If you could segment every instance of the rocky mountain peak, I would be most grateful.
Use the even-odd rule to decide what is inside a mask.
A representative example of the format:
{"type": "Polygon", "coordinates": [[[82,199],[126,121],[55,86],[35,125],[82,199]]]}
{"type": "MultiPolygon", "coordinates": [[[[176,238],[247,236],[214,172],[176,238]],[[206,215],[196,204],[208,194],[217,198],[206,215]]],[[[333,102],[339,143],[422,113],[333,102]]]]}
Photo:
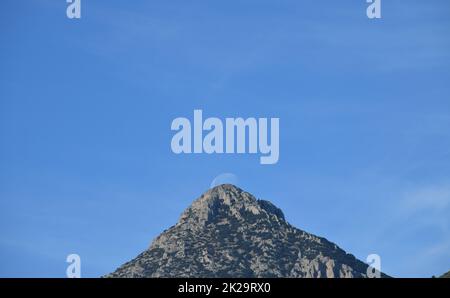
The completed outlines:
{"type": "Polygon", "coordinates": [[[212,223],[217,223],[225,219],[233,218],[239,221],[244,221],[248,215],[257,216],[262,215],[268,217],[274,217],[275,220],[284,220],[284,215],[281,210],[268,201],[262,200],[257,200],[254,196],[231,184],[223,184],[210,189],[193,202],[191,206],[186,209],[181,216],[178,225],[186,225],[192,228],[197,227],[201,228],[212,223]]]}
{"type": "Polygon", "coordinates": [[[145,251],[129,262],[121,266],[106,277],[365,277],[368,266],[329,241],[291,226],[285,219],[282,211],[269,201],[256,199],[253,195],[231,184],[223,184],[210,189],[198,198],[184,211],[176,224],[158,236],[145,251]]]}

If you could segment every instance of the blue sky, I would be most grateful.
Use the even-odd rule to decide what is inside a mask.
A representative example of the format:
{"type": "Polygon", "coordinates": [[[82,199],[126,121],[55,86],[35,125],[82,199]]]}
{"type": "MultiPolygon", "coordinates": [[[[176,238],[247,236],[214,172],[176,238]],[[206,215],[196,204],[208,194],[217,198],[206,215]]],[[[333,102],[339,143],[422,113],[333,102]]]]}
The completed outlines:
{"type": "Polygon", "coordinates": [[[108,273],[146,248],[154,237],[175,223],[182,211],[222,173],[231,173],[240,187],[283,208],[288,221],[299,228],[327,238],[363,260],[372,252],[381,255],[382,270],[394,276],[429,276],[450,270],[450,5],[448,1],[382,1],[382,20],[369,20],[365,15],[366,1],[269,1],[265,0],[223,1],[97,1],[82,0],[82,19],[72,20],[66,18],[66,1],[44,0],[36,1],[2,0],[0,17],[0,277],[26,277],[30,276],[65,277],[67,254],[80,254],[82,276],[91,277],[108,273]],[[176,155],[171,152],[171,121],[177,117],[193,118],[193,109],[202,109],[205,117],[280,117],[280,159],[276,165],[260,165],[258,155],[176,155]]]}

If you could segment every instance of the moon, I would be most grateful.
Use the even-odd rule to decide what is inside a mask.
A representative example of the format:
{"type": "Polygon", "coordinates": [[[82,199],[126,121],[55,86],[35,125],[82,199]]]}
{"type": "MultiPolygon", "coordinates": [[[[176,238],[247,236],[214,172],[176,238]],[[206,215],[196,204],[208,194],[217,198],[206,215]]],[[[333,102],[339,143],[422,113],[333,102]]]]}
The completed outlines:
{"type": "Polygon", "coordinates": [[[215,177],[211,183],[210,188],[223,184],[230,184],[237,185],[238,183],[238,176],[232,173],[223,173],[215,177]]]}

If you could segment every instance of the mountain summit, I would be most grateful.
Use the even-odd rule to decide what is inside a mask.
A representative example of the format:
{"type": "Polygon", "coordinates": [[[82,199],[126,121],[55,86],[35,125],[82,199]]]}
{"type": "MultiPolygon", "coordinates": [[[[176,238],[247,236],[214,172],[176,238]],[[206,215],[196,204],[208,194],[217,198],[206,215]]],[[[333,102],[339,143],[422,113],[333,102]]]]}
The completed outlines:
{"type": "Polygon", "coordinates": [[[368,265],[357,259],[326,239],[305,232],[292,226],[285,220],[283,212],[269,201],[261,200],[233,185],[223,184],[209,190],[198,198],[182,214],[177,224],[165,231],[156,238],[148,249],[107,276],[108,277],[365,277],[368,265]]]}

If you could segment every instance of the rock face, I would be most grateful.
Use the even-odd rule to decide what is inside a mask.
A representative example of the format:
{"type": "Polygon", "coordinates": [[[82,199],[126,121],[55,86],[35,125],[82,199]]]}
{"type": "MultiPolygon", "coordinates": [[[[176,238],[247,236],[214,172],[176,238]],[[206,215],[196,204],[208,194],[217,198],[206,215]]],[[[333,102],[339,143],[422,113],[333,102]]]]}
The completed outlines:
{"type": "Polygon", "coordinates": [[[335,244],[325,239],[308,233],[291,226],[285,219],[282,211],[268,201],[258,200],[250,194],[232,185],[224,184],[211,189],[196,200],[182,214],[178,223],[162,233],[154,240],[148,249],[106,277],[314,277],[366,277],[367,265],[341,249],[335,244]]]}

